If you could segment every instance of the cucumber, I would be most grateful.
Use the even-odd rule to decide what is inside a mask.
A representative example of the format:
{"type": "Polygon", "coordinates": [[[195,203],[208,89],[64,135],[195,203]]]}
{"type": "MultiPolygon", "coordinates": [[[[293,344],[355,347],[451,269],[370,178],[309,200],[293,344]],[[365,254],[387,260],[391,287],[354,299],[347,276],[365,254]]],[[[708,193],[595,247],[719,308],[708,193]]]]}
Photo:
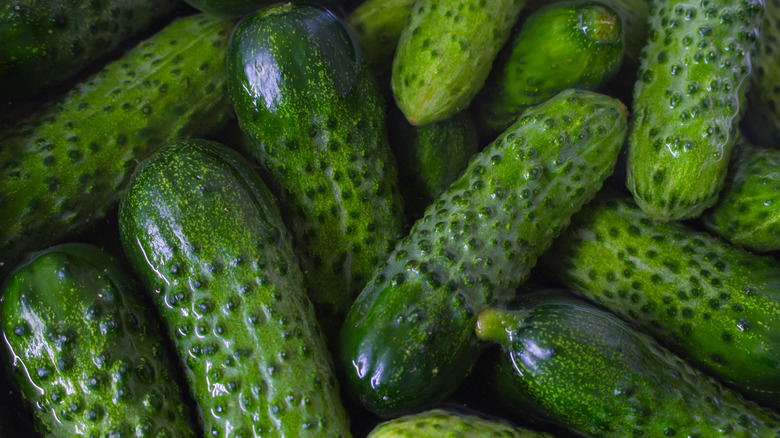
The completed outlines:
{"type": "Polygon", "coordinates": [[[384,104],[360,46],[344,23],[327,10],[312,4],[284,3],[265,8],[247,16],[238,23],[231,39],[228,54],[229,91],[240,125],[254,144],[253,155],[270,175],[271,185],[279,197],[281,207],[291,229],[296,251],[306,276],[306,284],[322,325],[333,340],[349,307],[379,262],[385,258],[402,231],[403,221],[402,203],[398,189],[396,164],[387,138],[384,104]]]}
{"type": "Polygon", "coordinates": [[[696,219],[707,208],[714,204],[723,185],[731,153],[736,140],[737,127],[746,106],[745,94],[751,75],[751,52],[755,47],[764,10],[763,0],[711,0],[693,3],[676,0],[665,0],[652,2],[649,18],[649,40],[642,53],[632,108],[634,123],[628,142],[627,186],[642,209],[653,218],[664,220],[696,219]]]}
{"type": "Polygon", "coordinates": [[[540,260],[544,269],[569,288],[633,322],[651,334],[668,348],[756,400],[777,406],[780,393],[780,351],[775,346],[780,344],[780,263],[770,257],[759,256],[727,244],[705,232],[698,232],[677,222],[665,223],[651,219],[629,198],[606,194],[599,197],[573,218],[570,227],[540,260]]]}
{"type": "Polygon", "coordinates": [[[651,338],[612,314],[586,302],[556,291],[545,291],[524,297],[516,303],[518,310],[490,309],[480,312],[476,331],[480,339],[498,343],[503,351],[489,363],[490,389],[509,411],[521,415],[534,414],[539,417],[564,424],[580,436],[609,438],[638,437],[780,437],[780,416],[745,399],[692,367],[651,338]]]}
{"type": "Polygon", "coordinates": [[[487,419],[477,415],[460,413],[438,408],[385,421],[378,425],[368,434],[367,438],[439,438],[443,437],[452,438],[487,437],[518,438],[552,438],[550,434],[536,432],[528,429],[515,426],[505,421],[494,419],[487,419]]]}
{"type": "Polygon", "coordinates": [[[532,14],[525,22],[520,31],[506,49],[506,55],[496,62],[483,88],[476,99],[477,110],[483,130],[494,136],[511,125],[523,108],[546,100],[566,88],[577,87],[593,89],[598,88],[614,76],[621,64],[624,54],[624,44],[620,18],[612,9],[597,3],[555,3],[532,14]]]}
{"type": "Polygon", "coordinates": [[[396,103],[412,125],[423,125],[444,120],[467,108],[482,87],[490,71],[494,59],[509,37],[510,32],[526,2],[525,0],[450,0],[418,0],[413,7],[409,20],[400,36],[391,71],[391,85],[396,103]]]}
{"type": "Polygon", "coordinates": [[[729,242],[754,252],[764,252],[780,250],[780,213],[777,208],[780,190],[780,150],[758,147],[741,138],[733,155],[725,184],[718,201],[715,206],[704,213],[702,222],[706,229],[718,235],[729,242]]]}
{"type": "Polygon", "coordinates": [[[4,100],[23,98],[38,94],[64,82],[97,60],[112,53],[125,41],[169,17],[179,2],[169,0],[111,0],[93,1],[17,0],[4,2],[0,7],[0,93],[4,100]]]}
{"type": "Polygon", "coordinates": [[[227,95],[224,56],[231,22],[196,15],[176,20],[89,79],[73,88],[68,94],[6,131],[0,132],[0,220],[0,275],[14,266],[25,252],[44,248],[86,228],[92,223],[100,220],[115,206],[136,164],[169,140],[203,134],[219,125],[231,112],[227,95]]]}
{"type": "Polygon", "coordinates": [[[743,124],[745,131],[756,144],[771,147],[780,143],[780,108],[778,104],[780,100],[780,90],[776,85],[780,77],[780,65],[777,61],[777,54],[780,50],[780,0],[765,0],[766,9],[761,27],[757,48],[752,59],[753,74],[750,88],[747,94],[747,108],[743,124]]]}
{"type": "Polygon", "coordinates": [[[208,436],[249,436],[348,437],[350,430],[325,342],[303,284],[303,278],[276,201],[251,165],[237,153],[220,144],[204,140],[183,140],[170,143],[139,166],[120,205],[119,224],[125,253],[151,293],[179,352],[208,436]]]}
{"type": "Polygon", "coordinates": [[[466,169],[469,160],[479,149],[477,128],[468,112],[463,111],[448,119],[423,126],[411,126],[401,112],[395,107],[389,110],[388,121],[388,128],[391,146],[398,162],[399,185],[404,204],[404,210],[408,221],[412,223],[421,217],[425,209],[466,169]]]}
{"type": "Polygon", "coordinates": [[[189,5],[207,14],[213,15],[226,18],[239,18],[249,13],[275,2],[271,0],[183,0],[189,5]]]}
{"type": "Polygon", "coordinates": [[[372,70],[376,76],[382,76],[390,72],[394,55],[402,32],[407,23],[411,10],[417,0],[365,0],[352,11],[347,18],[347,23],[354,32],[371,63],[372,70]]]}
{"type": "Polygon", "coordinates": [[[477,313],[486,307],[503,303],[512,298],[516,287],[526,279],[538,256],[551,244],[554,237],[568,225],[570,216],[592,197],[612,170],[627,131],[625,107],[617,100],[588,91],[566,90],[542,104],[528,109],[517,122],[471,160],[467,169],[433,204],[375,273],[352,307],[342,327],[339,364],[344,375],[342,382],[363,406],[381,416],[392,416],[417,410],[443,399],[461,383],[476,361],[480,347],[473,333],[477,313]]]}
{"type": "Polygon", "coordinates": [[[34,254],[14,271],[4,285],[0,312],[6,354],[12,366],[12,376],[36,416],[36,428],[43,436],[62,437],[91,436],[196,437],[195,424],[188,406],[184,403],[177,378],[176,360],[169,354],[163,330],[143,299],[139,285],[127,274],[117,261],[95,246],[72,243],[49,248],[34,254]]]}

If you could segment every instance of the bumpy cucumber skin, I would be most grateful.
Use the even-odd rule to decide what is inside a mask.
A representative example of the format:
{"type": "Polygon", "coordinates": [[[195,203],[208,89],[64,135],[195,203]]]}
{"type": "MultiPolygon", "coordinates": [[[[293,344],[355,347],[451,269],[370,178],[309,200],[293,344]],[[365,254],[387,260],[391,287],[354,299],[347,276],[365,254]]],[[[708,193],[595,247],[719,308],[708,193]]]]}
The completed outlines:
{"type": "Polygon", "coordinates": [[[0,135],[0,226],[0,266],[11,270],[25,251],[44,248],[102,218],[115,206],[135,166],[168,141],[204,134],[219,124],[230,112],[224,61],[231,23],[198,15],[177,20],[75,88],[61,99],[0,135]]]}
{"type": "Polygon", "coordinates": [[[401,112],[396,108],[390,110],[388,118],[388,129],[392,148],[398,162],[399,185],[404,202],[404,211],[411,224],[422,216],[426,207],[430,205],[466,168],[469,160],[479,149],[477,128],[468,112],[464,111],[446,120],[422,126],[411,126],[401,112]]]}
{"type": "Polygon", "coordinates": [[[351,12],[347,19],[347,23],[354,32],[370,61],[374,74],[380,76],[391,71],[392,62],[401,33],[406,25],[413,6],[416,0],[366,0],[351,12]]]}
{"type": "Polygon", "coordinates": [[[459,385],[473,366],[480,348],[473,331],[476,313],[489,306],[504,303],[512,297],[517,286],[526,279],[537,258],[551,243],[553,238],[568,225],[570,216],[592,197],[612,170],[627,131],[625,108],[616,100],[587,91],[567,90],[544,103],[530,109],[511,127],[471,160],[467,169],[431,206],[376,273],[350,310],[341,332],[340,366],[344,376],[343,383],[366,408],[382,416],[390,416],[415,410],[442,399],[459,385]]]}
{"type": "Polygon", "coordinates": [[[493,377],[490,387],[510,410],[522,415],[532,412],[543,419],[562,423],[585,437],[742,437],[768,438],[780,436],[780,416],[745,399],[694,368],[646,335],[614,315],[584,301],[551,290],[522,298],[517,304],[519,310],[488,309],[479,315],[478,332],[483,339],[498,342],[503,349],[489,371],[493,377]]]}
{"type": "Polygon", "coordinates": [[[665,220],[691,219],[700,216],[703,211],[714,204],[723,185],[731,153],[736,140],[737,126],[746,107],[745,94],[751,72],[751,52],[755,47],[764,10],[763,0],[711,0],[691,3],[678,0],[661,0],[652,2],[649,18],[649,40],[642,53],[634,94],[633,108],[634,122],[628,146],[627,186],[642,209],[653,218],[665,220]]]}
{"type": "Polygon", "coordinates": [[[550,435],[515,426],[504,421],[486,419],[476,415],[462,414],[441,409],[432,409],[427,411],[400,417],[380,423],[370,432],[367,438],[467,438],[479,436],[483,437],[522,438],[552,438],[550,435]]]}
{"type": "Polygon", "coordinates": [[[741,390],[756,400],[777,404],[780,391],[780,352],[776,347],[780,342],[780,263],[769,257],[759,256],[727,244],[707,233],[695,231],[675,222],[665,223],[651,219],[629,198],[606,194],[599,197],[572,219],[572,224],[541,260],[541,264],[566,286],[642,327],[667,347],[716,376],[729,385],[741,390]]]}
{"type": "Polygon", "coordinates": [[[495,57],[509,37],[510,32],[526,2],[525,0],[454,0],[450,1],[434,0],[420,0],[415,3],[406,26],[401,34],[392,66],[391,85],[396,103],[412,125],[422,125],[444,120],[467,108],[482,87],[489,73],[495,57]]]}
{"type": "Polygon", "coordinates": [[[4,99],[12,99],[35,95],[72,77],[92,62],[112,52],[124,41],[169,16],[178,3],[172,0],[118,0],[84,1],[22,0],[4,2],[0,9],[0,95],[4,99]]]}
{"type": "Polygon", "coordinates": [[[139,166],[120,206],[120,229],[125,252],[151,292],[185,365],[187,376],[209,436],[252,436],[349,437],[348,421],[339,396],[331,360],[303,284],[303,277],[275,199],[251,166],[241,156],[221,144],[203,140],[174,141],[139,166]]]}
{"type": "Polygon", "coordinates": [[[762,147],[773,147],[780,144],[780,89],[776,88],[780,77],[780,65],[777,61],[777,55],[780,51],[780,0],[765,0],[766,7],[756,51],[752,60],[754,69],[751,86],[747,95],[747,110],[744,120],[745,131],[749,134],[752,140],[762,147]]]}
{"type": "Polygon", "coordinates": [[[13,366],[11,373],[25,398],[35,410],[38,431],[43,435],[60,437],[95,436],[194,437],[195,426],[189,409],[182,399],[174,358],[168,354],[164,333],[156,318],[141,298],[139,285],[127,275],[117,261],[96,247],[83,244],[64,244],[35,253],[10,276],[3,289],[2,326],[7,355],[13,366]]]}
{"type": "Polygon", "coordinates": [[[295,248],[306,276],[305,281],[323,327],[335,336],[350,305],[380,262],[386,258],[402,231],[403,221],[402,203],[398,188],[396,165],[387,137],[384,104],[366,60],[348,28],[330,12],[315,5],[289,3],[272,6],[254,13],[241,20],[234,31],[228,53],[229,90],[241,127],[255,144],[253,154],[270,175],[294,238],[295,248]]]}
{"type": "Polygon", "coordinates": [[[780,152],[776,149],[760,148],[742,139],[738,143],[729,169],[724,187],[715,206],[704,213],[701,221],[708,230],[719,235],[725,240],[754,252],[764,252],[780,250],[780,174],[780,152]]]}
{"type": "Polygon", "coordinates": [[[500,57],[477,98],[477,111],[485,130],[491,134],[496,135],[511,125],[524,107],[538,103],[549,98],[564,89],[574,87],[597,88],[614,76],[621,64],[624,48],[621,21],[614,11],[597,3],[552,4],[536,12],[529,17],[507,49],[506,57],[500,57]]]}

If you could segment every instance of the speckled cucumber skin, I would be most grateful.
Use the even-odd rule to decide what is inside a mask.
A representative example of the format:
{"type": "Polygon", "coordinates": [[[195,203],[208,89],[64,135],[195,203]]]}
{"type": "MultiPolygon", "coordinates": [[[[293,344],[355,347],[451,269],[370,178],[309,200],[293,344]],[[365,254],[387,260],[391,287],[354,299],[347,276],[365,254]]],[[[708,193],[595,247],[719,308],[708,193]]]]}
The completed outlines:
{"type": "Polygon", "coordinates": [[[0,271],[11,269],[25,252],[44,248],[69,235],[85,229],[92,223],[101,219],[115,206],[135,166],[168,141],[204,134],[218,125],[231,112],[227,95],[224,58],[231,22],[196,15],[175,21],[75,88],[63,97],[0,135],[0,239],[0,271]]]}
{"type": "Polygon", "coordinates": [[[649,39],[642,53],[632,108],[634,122],[628,145],[627,186],[642,209],[651,217],[664,220],[694,219],[716,202],[718,193],[723,185],[731,152],[736,140],[737,126],[745,110],[745,96],[751,72],[751,52],[755,47],[764,10],[763,0],[708,0],[692,3],[679,0],[657,0],[652,2],[649,17],[649,39]]]}
{"type": "Polygon", "coordinates": [[[566,286],[642,327],[667,347],[733,387],[737,388],[759,401],[777,405],[780,392],[780,351],[776,347],[780,342],[780,264],[772,258],[755,255],[717,239],[708,233],[695,231],[676,222],[666,223],[651,219],[629,198],[606,194],[594,201],[573,218],[571,225],[539,262],[566,286]]]}
{"type": "Polygon", "coordinates": [[[780,250],[780,184],[780,150],[758,147],[741,138],[737,143],[724,187],[715,206],[704,213],[701,221],[707,229],[728,241],[754,252],[764,252],[780,250]]]}
{"type": "Polygon", "coordinates": [[[747,111],[744,118],[745,130],[758,145],[766,147],[774,147],[780,143],[780,89],[776,86],[780,76],[780,65],[777,61],[777,57],[780,52],[780,0],[765,0],[766,9],[761,26],[760,35],[755,53],[752,59],[754,70],[751,85],[747,95],[747,111]]]}
{"type": "Polygon", "coordinates": [[[349,425],[340,399],[330,357],[303,284],[303,278],[276,201],[253,168],[241,156],[221,144],[204,140],[174,141],[139,166],[120,205],[120,230],[125,251],[153,297],[176,345],[201,414],[207,436],[232,437],[349,437],[349,425]]]}
{"type": "Polygon", "coordinates": [[[457,413],[442,409],[433,409],[400,417],[380,423],[369,434],[367,438],[466,438],[481,437],[504,438],[552,438],[552,436],[512,425],[505,421],[486,419],[476,415],[457,413]]]}
{"type": "Polygon", "coordinates": [[[482,87],[489,73],[495,57],[509,37],[510,32],[526,2],[525,0],[420,0],[415,3],[406,26],[401,34],[392,66],[391,85],[396,103],[412,125],[422,125],[444,120],[467,108],[482,87]]]}
{"type": "Polygon", "coordinates": [[[394,158],[387,138],[384,105],[366,59],[356,41],[344,23],[327,10],[312,4],[285,3],[272,6],[249,15],[240,21],[232,36],[228,54],[229,90],[240,125],[254,143],[253,154],[268,172],[293,235],[296,252],[306,273],[305,282],[323,327],[335,337],[349,307],[380,261],[384,260],[402,231],[403,216],[394,158]]]}
{"type": "Polygon", "coordinates": [[[388,128],[391,145],[398,162],[399,184],[404,203],[404,210],[409,222],[413,223],[423,215],[424,211],[466,168],[470,159],[479,149],[478,132],[470,114],[465,110],[448,119],[423,126],[410,125],[399,109],[394,108],[389,111],[388,120],[388,128]]]}
{"type": "Polygon", "coordinates": [[[551,97],[566,88],[578,87],[594,89],[605,83],[617,72],[623,58],[624,46],[620,17],[611,9],[596,3],[562,3],[548,6],[529,16],[507,50],[507,55],[497,62],[478,97],[476,114],[481,118],[481,124],[492,134],[498,134],[512,124],[524,107],[538,103],[551,97]]]}
{"type": "Polygon", "coordinates": [[[477,332],[482,339],[499,343],[503,350],[491,364],[492,381],[490,387],[505,404],[506,408],[522,416],[534,411],[539,417],[564,424],[581,436],[609,438],[640,437],[693,437],[768,438],[780,436],[780,416],[745,399],[694,368],[646,335],[613,314],[591,304],[556,291],[545,291],[522,298],[517,304],[518,310],[489,309],[480,314],[477,332]]]}
{"type": "Polygon", "coordinates": [[[156,318],[143,301],[139,285],[125,273],[117,261],[97,247],[83,244],[64,244],[35,253],[15,270],[4,285],[1,312],[5,355],[11,364],[11,375],[36,416],[36,427],[42,436],[63,437],[84,436],[195,437],[195,426],[188,406],[183,402],[175,359],[168,352],[164,333],[156,318]]]}
{"type": "Polygon", "coordinates": [[[177,1],[131,0],[67,1],[57,0],[18,0],[5,2],[0,7],[0,91],[3,100],[10,100],[35,95],[61,83],[70,78],[98,59],[113,52],[122,42],[168,17],[177,5],[177,1]]]}
{"type": "Polygon", "coordinates": [[[477,313],[486,307],[504,303],[513,297],[515,288],[527,278],[538,257],[568,224],[570,216],[592,197],[612,170],[627,131],[625,108],[617,100],[587,91],[567,90],[524,113],[516,123],[472,159],[464,172],[426,211],[375,274],[350,310],[341,332],[340,368],[344,375],[342,382],[362,405],[381,416],[391,416],[414,411],[443,399],[461,383],[476,361],[480,348],[472,330],[477,313]]]}
{"type": "Polygon", "coordinates": [[[378,76],[389,74],[396,49],[401,34],[408,21],[409,16],[416,0],[365,0],[352,11],[347,18],[347,22],[357,37],[371,62],[372,71],[378,76]]]}

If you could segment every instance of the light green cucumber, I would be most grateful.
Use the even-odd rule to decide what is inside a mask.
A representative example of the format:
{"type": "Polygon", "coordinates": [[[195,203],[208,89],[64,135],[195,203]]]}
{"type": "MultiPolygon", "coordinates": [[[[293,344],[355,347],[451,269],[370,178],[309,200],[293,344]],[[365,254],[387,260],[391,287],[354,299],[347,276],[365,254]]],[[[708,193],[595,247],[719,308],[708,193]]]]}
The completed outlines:
{"type": "Polygon", "coordinates": [[[653,218],[664,220],[696,219],[707,208],[714,204],[723,185],[731,153],[736,140],[737,126],[746,108],[745,94],[752,74],[751,53],[755,47],[764,10],[763,0],[712,0],[697,2],[662,0],[651,3],[647,44],[643,50],[634,91],[632,110],[634,121],[628,144],[627,186],[642,209],[653,218]]]}
{"type": "Polygon", "coordinates": [[[525,0],[450,0],[418,0],[413,7],[408,23],[401,34],[392,67],[391,85],[396,103],[412,125],[422,125],[444,120],[467,108],[482,87],[489,73],[495,57],[509,37],[510,32],[526,2],[525,0]]]}
{"type": "Polygon", "coordinates": [[[0,274],[16,265],[25,252],[46,247],[99,221],[115,206],[135,166],[165,143],[174,139],[204,134],[219,124],[230,112],[227,94],[224,58],[231,22],[196,15],[176,20],[88,79],[74,87],[69,93],[0,134],[0,243],[0,274]]]}
{"type": "Polygon", "coordinates": [[[438,408],[385,421],[376,426],[369,434],[367,438],[470,438],[479,437],[524,438],[551,438],[550,434],[540,433],[513,425],[505,421],[496,419],[488,419],[472,414],[463,414],[438,408]]]}

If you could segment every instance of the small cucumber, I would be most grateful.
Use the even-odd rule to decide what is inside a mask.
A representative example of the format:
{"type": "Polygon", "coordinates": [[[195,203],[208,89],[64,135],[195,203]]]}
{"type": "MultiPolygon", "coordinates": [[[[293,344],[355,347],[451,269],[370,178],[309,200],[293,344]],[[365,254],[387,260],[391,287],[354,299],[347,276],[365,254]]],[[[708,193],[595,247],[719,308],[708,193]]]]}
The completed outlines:
{"type": "Polygon", "coordinates": [[[752,141],[761,146],[772,146],[780,144],[780,89],[776,86],[780,78],[780,65],[777,61],[777,55],[780,51],[780,0],[765,0],[766,9],[761,27],[758,43],[752,62],[754,71],[750,88],[747,95],[747,109],[744,119],[745,132],[749,134],[752,141]]]}
{"type": "Polygon", "coordinates": [[[607,96],[580,90],[567,90],[539,105],[528,109],[515,124],[471,160],[468,167],[413,226],[410,234],[400,242],[385,263],[381,264],[350,310],[341,332],[340,366],[344,374],[343,383],[366,408],[382,416],[390,416],[419,409],[443,399],[463,381],[479,355],[479,345],[473,333],[476,314],[485,307],[506,302],[513,297],[515,288],[527,278],[539,255],[549,247],[554,237],[568,225],[570,216],[594,195],[606,177],[612,172],[627,131],[626,110],[620,102],[607,96]]]}
{"type": "Polygon", "coordinates": [[[553,438],[550,435],[515,426],[504,421],[487,419],[471,414],[462,414],[442,409],[433,409],[400,417],[380,423],[369,434],[367,438],[466,438],[480,437],[523,438],[553,438]]]}
{"type": "Polygon", "coordinates": [[[412,125],[422,125],[444,120],[467,108],[482,87],[489,73],[495,57],[509,37],[510,32],[526,2],[525,0],[448,0],[418,0],[413,7],[409,20],[400,37],[392,67],[391,85],[397,104],[412,125]]]}
{"type": "Polygon", "coordinates": [[[21,99],[38,94],[69,79],[97,60],[112,53],[125,41],[169,17],[179,2],[171,0],[113,0],[91,1],[29,0],[16,0],[0,3],[0,96],[5,100],[21,99]]]}
{"type": "Polygon", "coordinates": [[[115,206],[136,164],[168,141],[207,133],[230,114],[230,104],[227,95],[224,55],[231,26],[230,22],[197,15],[176,20],[73,89],[65,96],[6,131],[0,132],[0,226],[0,271],[11,269],[25,252],[46,247],[71,234],[84,230],[92,223],[101,219],[115,206]]]}
{"type": "Polygon", "coordinates": [[[642,209],[653,218],[665,220],[691,219],[700,216],[703,211],[714,204],[723,185],[731,153],[736,140],[737,126],[746,106],[745,94],[751,75],[751,52],[755,47],[764,10],[764,0],[710,0],[698,2],[687,2],[679,0],[662,0],[652,2],[649,18],[649,39],[642,53],[632,108],[634,123],[628,142],[627,186],[642,209]]]}
{"type": "Polygon", "coordinates": [[[562,423],[581,436],[605,438],[648,437],[698,437],[761,438],[780,437],[780,416],[743,398],[692,367],[648,336],[614,315],[586,302],[558,292],[545,291],[524,297],[517,302],[518,310],[488,309],[480,313],[476,330],[480,339],[501,344],[502,352],[492,362],[488,372],[492,377],[490,388],[509,410],[522,416],[531,413],[546,420],[562,423]]]}
{"type": "Polygon", "coordinates": [[[604,194],[591,203],[572,219],[572,224],[540,261],[543,267],[569,288],[635,323],[673,351],[759,401],[777,405],[780,393],[780,330],[780,263],[772,258],[754,255],[737,247],[729,245],[705,232],[697,232],[677,222],[666,223],[651,219],[629,198],[604,194]]]}
{"type": "Polygon", "coordinates": [[[365,0],[348,15],[347,22],[360,42],[371,62],[372,69],[375,75],[380,76],[390,72],[394,55],[402,32],[408,21],[409,16],[416,0],[365,0]]]}
{"type": "Polygon", "coordinates": [[[12,273],[4,286],[1,311],[5,351],[13,367],[11,374],[24,397],[35,410],[38,431],[44,436],[59,437],[91,436],[96,437],[132,436],[145,437],[196,437],[195,426],[189,409],[182,399],[175,359],[169,355],[164,333],[154,314],[147,307],[138,284],[126,274],[117,261],[95,246],[82,244],[64,244],[35,253],[12,273]]]}
{"type": "Polygon", "coordinates": [[[618,70],[624,55],[624,44],[620,18],[612,9],[597,3],[554,3],[530,15],[506,50],[506,56],[500,56],[477,99],[477,105],[480,123],[488,133],[494,135],[506,129],[526,106],[536,104],[551,97],[566,88],[579,87],[594,89],[607,82],[618,70]]]}
{"type": "Polygon", "coordinates": [[[243,18],[234,29],[228,52],[229,91],[241,126],[254,144],[252,153],[268,173],[292,232],[296,251],[306,275],[306,284],[322,325],[334,339],[349,307],[376,267],[387,255],[402,231],[403,221],[402,203],[397,185],[396,164],[387,138],[384,103],[360,46],[344,23],[326,9],[312,4],[283,3],[265,8],[243,18]]]}
{"type": "Polygon", "coordinates": [[[276,201],[251,165],[237,153],[220,144],[204,140],[183,140],[170,143],[139,166],[120,205],[119,217],[122,242],[129,259],[145,283],[166,323],[183,363],[208,436],[321,437],[349,437],[348,419],[340,400],[332,363],[303,284],[303,278],[276,201]]]}
{"type": "Polygon", "coordinates": [[[716,205],[703,214],[703,224],[710,231],[730,242],[754,252],[780,251],[780,196],[780,150],[757,147],[743,138],[737,144],[722,192],[716,205]]]}

